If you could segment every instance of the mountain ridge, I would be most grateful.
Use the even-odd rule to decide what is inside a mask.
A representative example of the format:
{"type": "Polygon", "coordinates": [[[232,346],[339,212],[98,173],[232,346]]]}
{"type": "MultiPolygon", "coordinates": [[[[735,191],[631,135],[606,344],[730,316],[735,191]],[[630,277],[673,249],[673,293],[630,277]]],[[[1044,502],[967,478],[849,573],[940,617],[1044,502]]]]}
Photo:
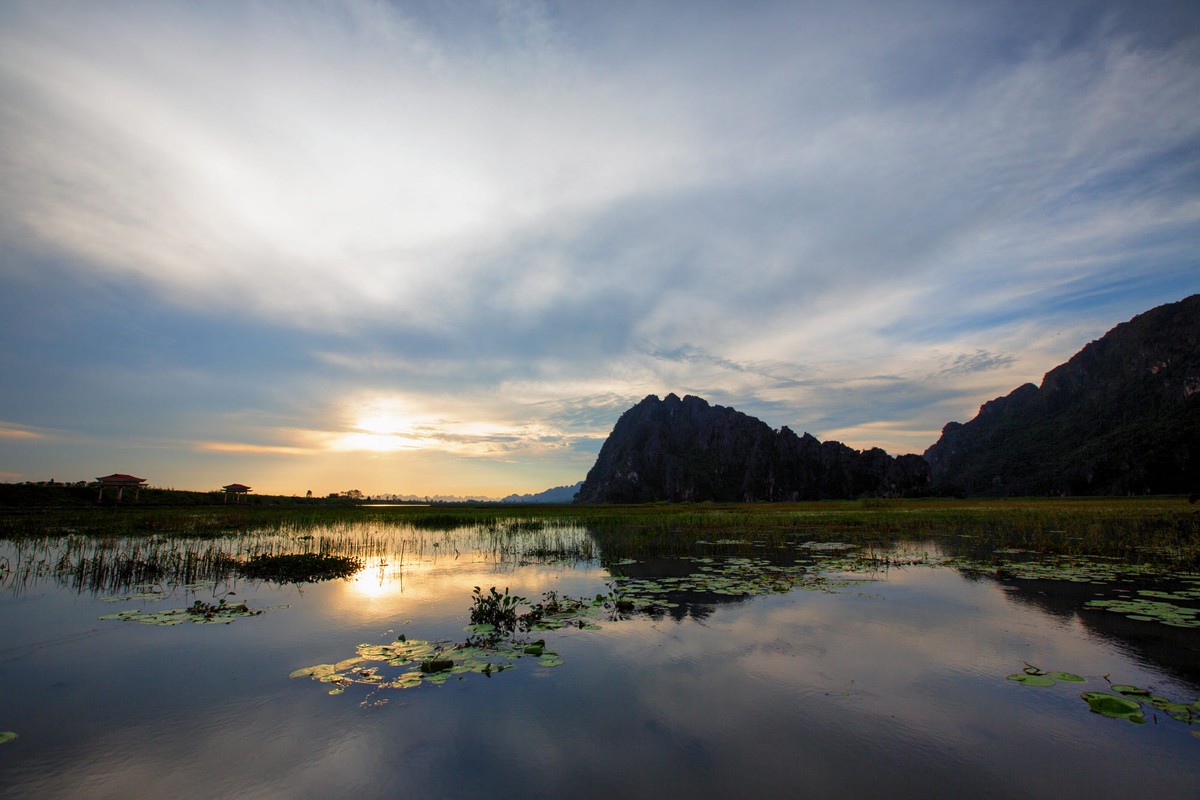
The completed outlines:
{"type": "Polygon", "coordinates": [[[680,398],[673,393],[660,400],[656,395],[649,395],[620,417],[577,495],[577,503],[636,503],[663,500],[678,502],[710,500],[740,502],[849,498],[867,494],[894,495],[916,493],[928,485],[929,468],[921,456],[892,457],[877,447],[861,452],[835,441],[820,442],[809,434],[798,436],[786,426],[775,432],[761,420],[691,395],[680,398]]]}
{"type": "Polygon", "coordinates": [[[1200,294],[1157,307],[1118,325],[1045,374],[1040,386],[1027,382],[1006,395],[982,404],[976,417],[965,423],[949,422],[923,455],[891,456],[877,447],[859,451],[835,441],[820,442],[808,433],[798,436],[785,425],[776,432],[761,420],[691,395],[648,396],[621,415],[578,492],[576,503],[633,503],[663,501],[779,501],[932,494],[975,496],[1194,493],[1200,490],[1200,294]]]}
{"type": "Polygon", "coordinates": [[[564,503],[571,503],[584,482],[580,481],[574,484],[554,487],[537,493],[523,494],[511,494],[503,498],[498,502],[513,504],[564,503]]]}
{"type": "Polygon", "coordinates": [[[924,452],[937,492],[964,495],[1194,493],[1200,486],[1200,295],[1150,309],[1118,325],[1045,374],[1040,385],[1025,383],[1006,395],[984,403],[975,418],[965,423],[948,422],[938,440],[924,452]]]}

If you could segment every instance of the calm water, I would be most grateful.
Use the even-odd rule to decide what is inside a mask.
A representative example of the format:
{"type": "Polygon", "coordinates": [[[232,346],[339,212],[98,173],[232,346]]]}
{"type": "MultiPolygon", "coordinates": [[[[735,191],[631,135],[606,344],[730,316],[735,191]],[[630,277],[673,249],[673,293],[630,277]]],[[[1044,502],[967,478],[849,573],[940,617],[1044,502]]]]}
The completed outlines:
{"type": "MultiPolygon", "coordinates": [[[[21,547],[0,543],[0,554],[13,568],[0,588],[0,728],[19,735],[0,747],[0,797],[203,797],[771,797],[1200,797],[1200,729],[1148,708],[1144,725],[1091,713],[1079,693],[1130,683],[1186,704],[1200,700],[1200,632],[1083,608],[1083,603],[1113,587],[1053,580],[996,580],[947,566],[911,565],[808,588],[749,597],[694,588],[666,593],[659,613],[608,614],[598,629],[537,633],[565,662],[552,668],[526,657],[501,674],[454,676],[444,684],[401,689],[352,685],[332,696],[330,684],[287,676],[299,668],[351,658],[362,643],[465,638],[473,586],[496,587],[536,600],[546,591],[589,598],[614,588],[614,573],[639,578],[724,574],[727,556],[787,563],[823,551],[712,544],[704,560],[657,557],[604,567],[598,559],[535,558],[512,536],[503,547],[477,532],[434,533],[315,531],[312,539],[222,540],[231,553],[339,545],[364,555],[368,566],[352,579],[297,587],[230,579],[189,591],[164,581],[165,596],[109,602],[135,593],[117,577],[59,578],[37,561],[98,555],[85,537],[21,547]],[[230,592],[264,614],[215,625],[158,626],[97,618],[127,609],[163,610],[230,592]],[[1087,682],[1027,687],[1005,678],[1028,665],[1080,674],[1087,682]]],[[[567,529],[550,536],[557,548],[589,547],[587,532],[567,529]]],[[[904,552],[940,552],[932,542],[904,544],[904,552]]]]}

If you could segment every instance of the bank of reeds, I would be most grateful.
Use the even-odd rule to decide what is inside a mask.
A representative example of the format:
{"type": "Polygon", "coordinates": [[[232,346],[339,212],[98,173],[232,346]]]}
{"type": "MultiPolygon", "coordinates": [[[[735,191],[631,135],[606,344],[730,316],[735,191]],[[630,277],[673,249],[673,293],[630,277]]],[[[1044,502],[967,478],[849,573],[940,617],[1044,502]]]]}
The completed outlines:
{"type": "Polygon", "coordinates": [[[719,544],[724,549],[784,545],[808,538],[883,547],[901,540],[937,540],[943,549],[968,554],[1000,548],[1018,548],[1043,553],[1086,554],[1166,564],[1176,568],[1200,569],[1200,513],[1183,498],[1104,498],[949,500],[872,500],[771,504],[700,504],[624,506],[442,506],[203,509],[102,508],[0,513],[0,541],[27,553],[43,550],[45,557],[8,556],[10,581],[19,562],[27,575],[46,573],[67,576],[79,587],[126,587],[157,580],[185,583],[221,575],[234,562],[256,556],[312,552],[394,563],[410,559],[455,557],[466,551],[484,552],[500,561],[618,559],[657,554],[692,554],[719,544]]]}

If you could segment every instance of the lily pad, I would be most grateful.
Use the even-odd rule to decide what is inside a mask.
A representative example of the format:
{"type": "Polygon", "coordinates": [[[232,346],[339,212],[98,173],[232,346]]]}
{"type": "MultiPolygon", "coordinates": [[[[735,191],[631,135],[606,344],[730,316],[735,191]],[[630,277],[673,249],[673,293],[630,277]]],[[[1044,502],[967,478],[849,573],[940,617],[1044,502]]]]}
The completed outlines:
{"type": "Polygon", "coordinates": [[[10,742],[15,739],[18,738],[18,734],[12,731],[0,731],[0,744],[4,744],[10,742]]]}
{"type": "Polygon", "coordinates": [[[1007,679],[1029,686],[1049,686],[1054,685],[1056,681],[1047,675],[1037,674],[1031,674],[1023,672],[1007,676],[1007,679]]]}
{"type": "Polygon", "coordinates": [[[1050,672],[1045,674],[1046,676],[1056,681],[1071,682],[1086,682],[1086,679],[1074,673],[1062,672],[1050,672]]]}
{"type": "Polygon", "coordinates": [[[1108,717],[1126,719],[1136,724],[1144,724],[1145,720],[1144,715],[1139,704],[1123,696],[1102,692],[1084,692],[1079,696],[1087,702],[1092,712],[1108,717]]]}
{"type": "Polygon", "coordinates": [[[316,670],[325,665],[317,665],[308,667],[301,668],[294,671],[289,675],[289,678],[295,678],[313,675],[316,670]]]}
{"type": "Polygon", "coordinates": [[[229,603],[223,598],[216,604],[206,603],[197,599],[190,607],[164,610],[152,612],[144,612],[137,608],[100,616],[99,620],[114,620],[131,621],[149,625],[170,626],[190,622],[198,624],[227,624],[239,617],[257,616],[263,614],[265,609],[249,609],[245,603],[229,603]]]}

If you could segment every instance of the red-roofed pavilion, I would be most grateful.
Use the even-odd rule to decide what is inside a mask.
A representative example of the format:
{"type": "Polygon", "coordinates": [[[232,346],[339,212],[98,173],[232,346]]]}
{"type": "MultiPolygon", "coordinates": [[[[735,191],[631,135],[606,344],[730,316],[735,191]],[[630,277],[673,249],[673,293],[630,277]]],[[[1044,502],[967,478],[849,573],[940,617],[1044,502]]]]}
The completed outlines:
{"type": "Polygon", "coordinates": [[[146,483],[146,480],[127,474],[114,473],[110,475],[96,478],[99,484],[98,502],[103,499],[104,490],[109,487],[116,488],[117,492],[116,502],[121,502],[125,488],[133,487],[135,491],[134,502],[138,499],[142,485],[146,483]]]}
{"type": "Polygon", "coordinates": [[[240,497],[251,491],[251,487],[240,483],[233,483],[222,488],[225,493],[224,502],[227,503],[229,495],[232,494],[235,496],[235,503],[240,502],[240,497]]]}

